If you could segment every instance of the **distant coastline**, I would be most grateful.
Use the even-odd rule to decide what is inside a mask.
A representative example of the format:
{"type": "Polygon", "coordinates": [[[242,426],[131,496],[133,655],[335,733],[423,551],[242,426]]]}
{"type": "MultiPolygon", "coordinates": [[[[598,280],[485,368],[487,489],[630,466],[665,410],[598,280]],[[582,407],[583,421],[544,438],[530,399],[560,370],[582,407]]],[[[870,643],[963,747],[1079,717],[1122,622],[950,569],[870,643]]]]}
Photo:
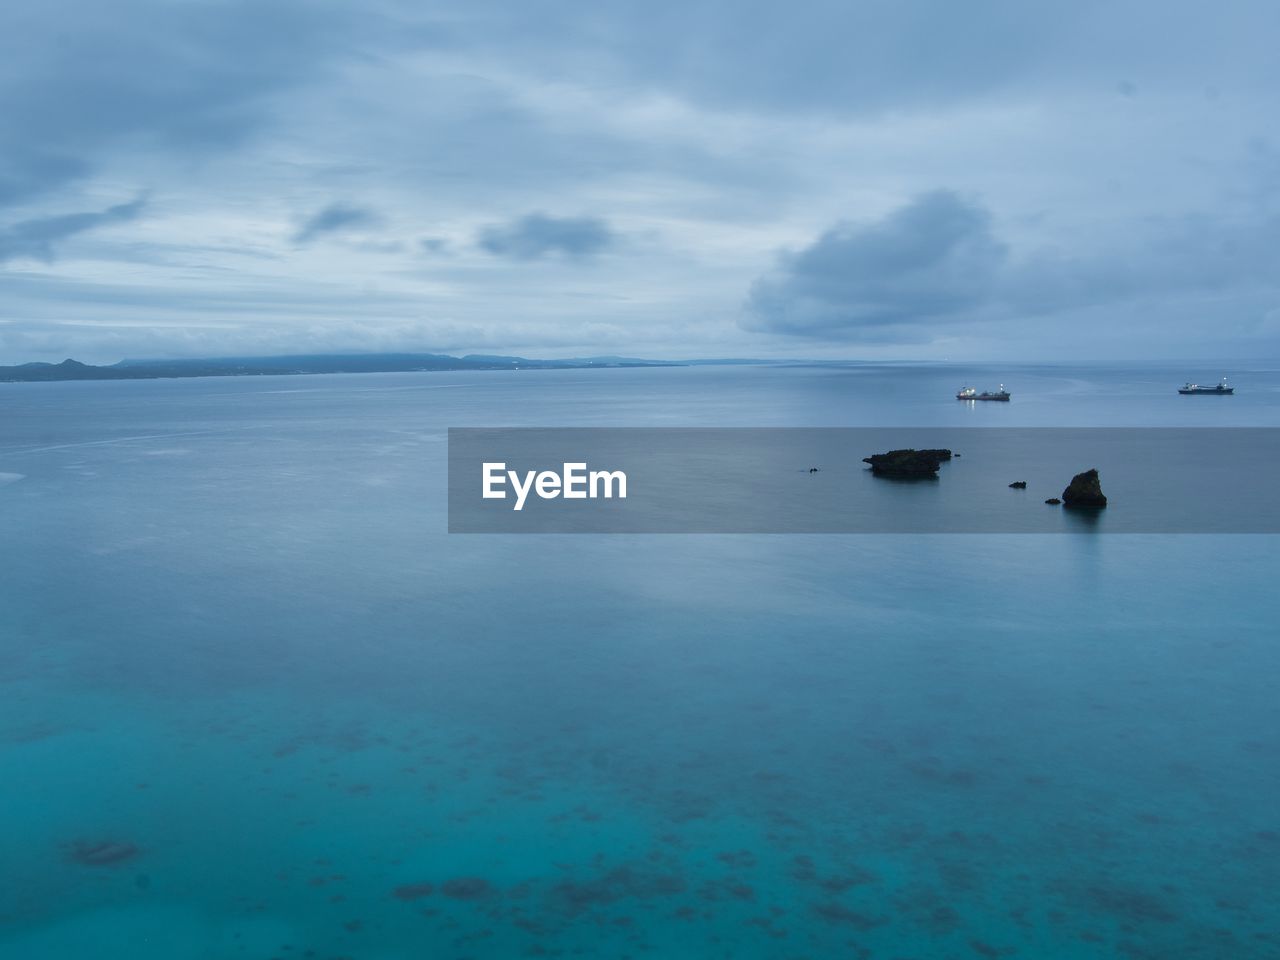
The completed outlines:
{"type": "Polygon", "coordinates": [[[0,382],[35,382],[89,380],[124,380],[203,377],[477,370],[563,369],[657,367],[685,366],[703,363],[745,363],[753,361],[663,361],[609,356],[543,360],[509,356],[388,353],[384,354],[328,354],[188,359],[127,359],[111,365],[90,365],[69,358],[59,363],[36,362],[0,367],[0,382]]]}
{"type": "MultiPolygon", "coordinates": [[[[753,366],[826,368],[916,366],[953,366],[953,361],[930,359],[904,360],[768,358],[692,358],[661,360],[607,355],[584,357],[540,359],[515,356],[470,354],[461,356],[427,353],[346,353],[163,359],[125,359],[113,364],[91,365],[69,358],[57,363],[37,362],[0,366],[0,383],[160,379],[213,377],[452,371],[492,371],[753,366]]],[[[1192,365],[1201,368],[1207,365],[1240,369],[1250,362],[1236,359],[1207,361],[1199,357],[1192,365]]],[[[1050,368],[1075,365],[1070,362],[1038,362],[1028,366],[1050,368]]],[[[1178,360],[1150,361],[1139,366],[1173,367],[1178,360]]],[[[1104,361],[1089,365],[1094,367],[1131,366],[1136,364],[1104,361]]],[[[984,361],[983,366],[992,366],[994,361],[984,361]]],[[[1007,369],[1009,361],[998,365],[1007,369]]]]}

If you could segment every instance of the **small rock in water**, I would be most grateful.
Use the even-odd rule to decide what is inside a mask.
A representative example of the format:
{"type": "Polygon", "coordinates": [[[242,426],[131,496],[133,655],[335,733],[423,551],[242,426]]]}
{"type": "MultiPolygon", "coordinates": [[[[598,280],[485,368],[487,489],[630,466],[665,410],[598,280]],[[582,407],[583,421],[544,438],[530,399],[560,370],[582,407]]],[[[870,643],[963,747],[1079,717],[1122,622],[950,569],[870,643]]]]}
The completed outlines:
{"type": "Polygon", "coordinates": [[[1015,481],[1009,484],[1009,488],[1020,489],[1024,489],[1028,486],[1026,481],[1015,481]]]}
{"type": "Polygon", "coordinates": [[[1055,505],[1061,504],[1063,502],[1058,498],[1049,498],[1044,501],[1046,504],[1055,505]]]}
{"type": "Polygon", "coordinates": [[[1074,476],[1062,495],[1062,501],[1068,507],[1102,508],[1107,506],[1107,498],[1102,491],[1097,469],[1091,469],[1074,476]]]}

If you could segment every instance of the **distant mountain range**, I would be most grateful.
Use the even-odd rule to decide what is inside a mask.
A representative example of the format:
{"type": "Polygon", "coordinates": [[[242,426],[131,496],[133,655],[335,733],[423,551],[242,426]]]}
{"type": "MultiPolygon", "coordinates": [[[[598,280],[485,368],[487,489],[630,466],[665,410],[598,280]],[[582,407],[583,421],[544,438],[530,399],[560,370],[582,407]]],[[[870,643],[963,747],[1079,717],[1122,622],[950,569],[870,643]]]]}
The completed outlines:
{"type": "Polygon", "coordinates": [[[95,366],[68,359],[58,363],[35,362],[11,366],[0,366],[0,381],[46,381],[181,378],[194,377],[470,370],[565,369],[615,367],[651,367],[684,366],[693,363],[719,363],[736,361],[657,361],[613,356],[543,360],[509,356],[418,354],[395,353],[391,354],[349,354],[154,360],[146,359],[127,359],[111,365],[95,366]]]}

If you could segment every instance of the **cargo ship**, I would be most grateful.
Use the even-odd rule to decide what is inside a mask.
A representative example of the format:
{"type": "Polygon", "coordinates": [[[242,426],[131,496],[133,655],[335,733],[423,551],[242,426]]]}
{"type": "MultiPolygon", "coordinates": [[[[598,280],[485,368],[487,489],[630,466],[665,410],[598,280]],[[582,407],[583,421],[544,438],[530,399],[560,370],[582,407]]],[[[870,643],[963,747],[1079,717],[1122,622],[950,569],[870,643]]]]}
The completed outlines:
{"type": "Polygon", "coordinates": [[[1214,386],[1203,386],[1189,382],[1179,389],[1178,393],[1184,395],[1232,395],[1235,389],[1229,386],[1225,377],[1221,382],[1214,386]]]}
{"type": "Polygon", "coordinates": [[[1001,384],[996,392],[984,390],[980,392],[974,387],[964,387],[956,393],[956,399],[960,400],[981,401],[1010,401],[1011,394],[1001,384]]]}

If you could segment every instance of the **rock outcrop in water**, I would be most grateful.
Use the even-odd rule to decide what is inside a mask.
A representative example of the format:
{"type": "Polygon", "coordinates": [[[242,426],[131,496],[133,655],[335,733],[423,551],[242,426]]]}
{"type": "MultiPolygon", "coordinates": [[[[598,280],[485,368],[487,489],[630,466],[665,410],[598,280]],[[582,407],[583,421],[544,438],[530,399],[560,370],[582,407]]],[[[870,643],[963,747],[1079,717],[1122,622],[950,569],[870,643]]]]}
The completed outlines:
{"type": "Polygon", "coordinates": [[[1011,488],[1016,489],[1026,489],[1027,485],[1027,481],[1015,481],[1007,485],[1011,488]]]}
{"type": "Polygon", "coordinates": [[[900,449],[863,458],[863,462],[870,464],[873,474],[884,477],[900,479],[936,478],[941,463],[952,458],[952,452],[948,449],[900,449]]]}
{"type": "Polygon", "coordinates": [[[1103,508],[1107,506],[1107,497],[1103,494],[1100,484],[1099,475],[1097,469],[1091,469],[1074,476],[1062,495],[1063,504],[1067,507],[1086,508],[1103,508]]]}
{"type": "Polygon", "coordinates": [[[1058,505],[1063,502],[1058,498],[1047,498],[1044,502],[1049,505],[1058,505]]]}

